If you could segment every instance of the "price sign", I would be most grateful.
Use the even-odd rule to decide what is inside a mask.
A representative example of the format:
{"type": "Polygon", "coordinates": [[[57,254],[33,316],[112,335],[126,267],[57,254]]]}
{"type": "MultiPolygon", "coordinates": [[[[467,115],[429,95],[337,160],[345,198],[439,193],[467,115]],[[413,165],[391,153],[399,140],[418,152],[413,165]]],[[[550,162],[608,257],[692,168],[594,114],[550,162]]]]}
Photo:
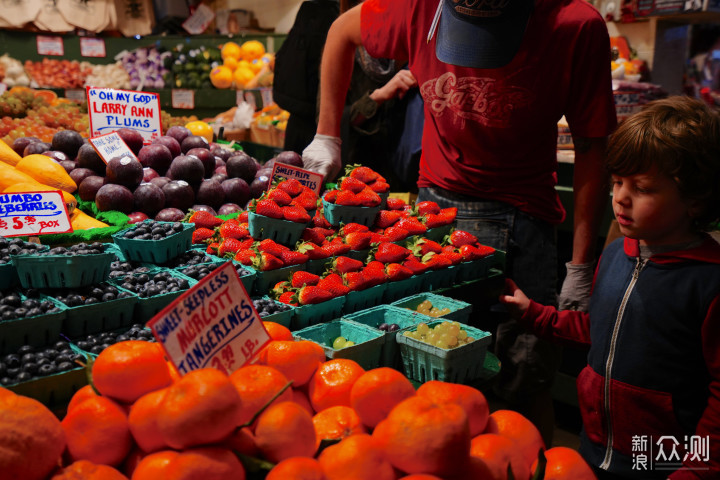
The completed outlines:
{"type": "Polygon", "coordinates": [[[263,108],[273,104],[274,102],[271,88],[261,88],[260,91],[261,96],[263,104],[263,108]]]}
{"type": "Polygon", "coordinates": [[[118,157],[129,158],[128,162],[133,159],[137,159],[134,153],[123,140],[118,133],[114,132],[89,139],[91,145],[106,164],[114,157],[118,157]]]}
{"type": "Polygon", "coordinates": [[[172,107],[179,109],[195,109],[194,100],[194,91],[187,89],[172,89],[172,107]]]}
{"type": "Polygon", "coordinates": [[[80,48],[81,56],[88,57],[105,57],[106,55],[105,41],[101,38],[91,37],[80,37],[80,48]]]}
{"type": "Polygon", "coordinates": [[[25,236],[33,236],[46,234],[65,233],[73,231],[62,193],[58,191],[43,192],[32,191],[24,192],[0,194],[0,236],[6,237],[25,236]]]}
{"type": "Polygon", "coordinates": [[[213,10],[205,4],[201,3],[192,14],[182,25],[185,30],[194,35],[201,34],[206,30],[215,17],[215,14],[213,10]]]}
{"type": "Polygon", "coordinates": [[[319,195],[322,187],[323,175],[283,163],[275,162],[271,178],[272,179],[271,184],[275,181],[276,177],[287,178],[295,178],[303,185],[309,188],[319,195]]]}
{"type": "Polygon", "coordinates": [[[163,346],[168,356],[181,374],[207,367],[213,367],[229,374],[246,364],[270,341],[270,337],[261,320],[232,263],[228,262],[219,267],[174,301],[149,321],[148,325],[156,338],[163,346]]]}
{"type": "Polygon", "coordinates": [[[65,98],[73,101],[78,103],[82,103],[86,101],[86,91],[82,89],[65,89],[65,98]]]}
{"type": "Polygon", "coordinates": [[[161,136],[161,119],[159,95],[156,93],[93,87],[86,87],[91,136],[94,137],[126,128],[138,131],[143,137],[145,144],[149,144],[154,139],[161,136]]]}
{"type": "Polygon", "coordinates": [[[64,56],[64,46],[62,37],[58,36],[49,36],[39,35],[36,37],[37,51],[39,55],[56,56],[64,56]]]}

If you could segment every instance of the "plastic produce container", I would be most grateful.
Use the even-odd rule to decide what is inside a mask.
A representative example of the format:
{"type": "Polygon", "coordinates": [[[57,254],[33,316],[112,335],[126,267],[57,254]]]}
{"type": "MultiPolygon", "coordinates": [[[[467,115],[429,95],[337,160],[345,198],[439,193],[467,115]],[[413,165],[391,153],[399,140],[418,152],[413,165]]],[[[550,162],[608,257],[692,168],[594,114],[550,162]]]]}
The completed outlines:
{"type": "Polygon", "coordinates": [[[428,292],[424,292],[392,302],[391,305],[412,310],[417,314],[425,317],[427,321],[435,317],[426,316],[417,312],[417,307],[424,301],[429,299],[433,306],[442,309],[449,308],[451,312],[437,318],[445,320],[449,320],[461,322],[467,322],[472,309],[472,305],[468,303],[448,297],[428,292]]]}
{"type": "MultiPolygon", "coordinates": [[[[145,323],[164,308],[176,298],[188,289],[147,297],[141,297],[138,295],[133,314],[133,323],[145,323]]],[[[187,277],[176,271],[169,269],[159,268],[150,275],[151,279],[156,274],[165,271],[170,271],[172,277],[181,278],[187,280],[190,288],[198,282],[194,279],[187,277]]],[[[122,281],[112,280],[110,283],[121,288],[122,281]]]]}
{"type": "Polygon", "coordinates": [[[401,369],[401,363],[399,349],[397,345],[396,334],[399,330],[401,332],[415,327],[418,323],[424,321],[424,316],[415,314],[405,309],[388,305],[381,305],[360,311],[355,313],[343,316],[342,319],[348,321],[358,323],[374,329],[384,334],[384,342],[381,351],[381,366],[401,369]],[[390,324],[396,324],[399,328],[394,331],[385,331],[378,329],[383,323],[390,324]]]}
{"type": "Polygon", "coordinates": [[[327,358],[331,359],[338,358],[345,358],[354,360],[366,370],[379,367],[381,360],[381,353],[384,342],[384,333],[380,331],[358,323],[345,321],[341,319],[308,327],[294,333],[295,337],[300,339],[314,341],[323,347],[327,358]],[[334,340],[341,336],[356,344],[352,346],[336,349],[332,347],[334,340]]]}
{"type": "Polygon", "coordinates": [[[495,261],[495,253],[482,258],[468,262],[463,262],[456,266],[458,270],[456,281],[461,282],[487,278],[489,269],[495,261]]]}
{"type": "MultiPolygon", "coordinates": [[[[431,380],[437,380],[456,383],[461,383],[474,380],[481,376],[488,345],[491,341],[491,334],[487,332],[462,324],[460,328],[468,332],[468,336],[475,338],[473,342],[451,349],[443,349],[406,336],[401,332],[396,333],[396,340],[400,350],[403,368],[405,375],[414,380],[422,383],[431,380]]],[[[445,320],[439,320],[427,323],[431,328],[445,320]]]]}
{"type": "Polygon", "coordinates": [[[388,282],[384,293],[383,302],[388,303],[393,302],[399,299],[404,298],[421,292],[425,289],[422,288],[424,279],[423,275],[413,275],[412,277],[402,280],[388,282]]]}
{"type": "Polygon", "coordinates": [[[248,228],[251,236],[257,240],[270,239],[287,246],[294,246],[301,237],[303,232],[309,223],[304,223],[294,222],[282,219],[276,219],[257,214],[253,212],[248,212],[248,228]]]}
{"type": "Polygon", "coordinates": [[[72,307],[67,306],[66,315],[62,323],[62,333],[69,337],[74,337],[118,329],[123,326],[130,326],[134,321],[134,311],[139,299],[137,295],[131,292],[129,296],[92,304],[72,307]]]}
{"type": "MultiPolygon", "coordinates": [[[[290,305],[286,305],[289,307],[287,310],[264,316],[261,315],[260,317],[262,321],[269,321],[277,323],[289,328],[291,327],[291,321],[294,315],[295,308],[297,308],[290,305]]],[[[280,303],[268,296],[263,296],[262,298],[272,301],[276,303],[280,303]]]]}
{"type": "Polygon", "coordinates": [[[330,321],[341,316],[344,303],[346,297],[336,297],[322,303],[299,306],[295,308],[294,315],[291,325],[291,330],[299,330],[308,326],[330,321]]]}
{"type": "MultiPolygon", "coordinates": [[[[142,222],[112,235],[113,241],[120,249],[124,258],[131,261],[147,262],[157,264],[162,264],[180,255],[192,247],[192,234],[194,230],[194,224],[188,223],[183,223],[183,230],[160,240],[143,240],[124,238],[124,234],[130,230],[136,228],[146,222],[142,222]]],[[[176,223],[174,222],[159,222],[162,223],[176,223]]]]}
{"type": "Polygon", "coordinates": [[[374,224],[375,218],[381,207],[380,205],[373,207],[351,206],[338,205],[333,203],[329,203],[323,199],[322,202],[324,215],[330,224],[337,227],[341,223],[345,224],[350,223],[356,223],[370,227],[374,224]]]}
{"type": "MultiPolygon", "coordinates": [[[[60,311],[28,317],[0,321],[0,354],[6,354],[14,352],[23,345],[30,345],[34,347],[49,345],[58,340],[66,314],[67,308],[63,303],[41,294],[37,300],[50,300],[60,311]]],[[[23,301],[28,298],[20,293],[20,297],[23,301]]]]}
{"type": "Polygon", "coordinates": [[[387,283],[388,282],[362,290],[349,292],[345,297],[345,300],[343,308],[343,313],[348,314],[375,306],[381,304],[387,287],[387,283]]]}
{"type": "Polygon", "coordinates": [[[48,406],[55,406],[66,405],[75,393],[79,389],[88,384],[87,376],[84,367],[79,367],[74,369],[42,377],[34,378],[28,381],[12,385],[7,386],[7,388],[17,394],[33,398],[48,406]]]}
{"type": "Polygon", "coordinates": [[[48,256],[26,255],[11,256],[12,262],[16,268],[20,283],[23,288],[75,288],[82,287],[105,281],[109,277],[111,263],[115,260],[115,254],[107,251],[101,254],[68,256],[70,255],[52,255],[48,256]]]}

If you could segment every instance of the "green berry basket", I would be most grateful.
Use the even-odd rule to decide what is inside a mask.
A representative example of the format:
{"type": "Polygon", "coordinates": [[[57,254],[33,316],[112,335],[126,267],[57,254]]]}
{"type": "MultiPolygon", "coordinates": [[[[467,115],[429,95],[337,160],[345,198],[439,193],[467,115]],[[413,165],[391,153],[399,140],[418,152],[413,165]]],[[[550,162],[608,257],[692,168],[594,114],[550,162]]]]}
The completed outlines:
{"type": "MultiPolygon", "coordinates": [[[[288,305],[290,308],[284,311],[264,316],[261,315],[260,318],[263,321],[268,321],[277,323],[286,327],[290,329],[292,319],[295,313],[295,307],[288,305]]],[[[280,303],[266,295],[266,296],[261,297],[275,302],[280,303]]]]}
{"type": "MultiPolygon", "coordinates": [[[[484,369],[484,362],[488,346],[491,341],[491,334],[461,323],[460,328],[466,331],[469,336],[474,338],[473,342],[450,349],[440,348],[406,336],[407,330],[396,334],[396,340],[399,347],[404,372],[407,377],[421,383],[432,380],[438,380],[447,382],[458,383],[470,382],[481,377],[484,369]]],[[[430,328],[443,322],[443,319],[427,323],[430,328]]]]}
{"type": "MultiPolygon", "coordinates": [[[[229,261],[231,262],[238,273],[239,278],[247,293],[250,294],[253,290],[255,282],[257,276],[257,272],[251,268],[243,265],[241,263],[234,260],[230,260],[214,257],[214,259],[210,262],[199,264],[195,266],[205,266],[213,270],[218,268],[225,263],[229,261]],[[248,273],[239,274],[241,271],[248,273]]],[[[186,267],[174,268],[173,270],[177,271],[187,277],[193,278],[192,276],[187,274],[187,270],[193,266],[184,266],[186,267]]]]}
{"type": "Polygon", "coordinates": [[[343,255],[356,260],[361,261],[365,263],[367,260],[370,253],[371,249],[364,249],[360,250],[351,250],[343,255]]]}
{"type": "Polygon", "coordinates": [[[383,301],[386,303],[390,303],[402,298],[422,292],[424,289],[422,288],[424,280],[423,275],[415,275],[403,280],[388,282],[384,294],[383,301]]]}
{"type": "Polygon", "coordinates": [[[308,225],[308,223],[293,222],[288,220],[271,218],[248,211],[248,226],[250,234],[255,240],[271,239],[286,246],[294,246],[301,237],[303,232],[308,225]]]}
{"type": "MultiPolygon", "coordinates": [[[[17,269],[15,265],[10,260],[10,262],[0,265],[0,290],[4,290],[18,286],[20,282],[17,269]]],[[[49,248],[46,244],[36,251],[45,251],[49,249],[49,248]]]]}
{"type": "MultiPolygon", "coordinates": [[[[118,290],[126,292],[130,296],[92,304],[72,307],[67,306],[66,315],[62,323],[62,333],[69,338],[113,330],[130,325],[134,322],[134,310],[139,299],[137,295],[116,286],[118,290]]],[[[56,301],[61,302],[53,297],[56,301]]]]}
{"type": "Polygon", "coordinates": [[[71,256],[67,255],[50,255],[46,256],[30,255],[23,255],[11,256],[12,263],[16,268],[20,283],[23,288],[78,288],[102,282],[108,279],[111,263],[116,258],[114,253],[106,251],[101,254],[71,256]]]}
{"type": "Polygon", "coordinates": [[[401,370],[401,361],[396,339],[396,333],[415,327],[418,323],[423,321],[424,316],[418,315],[405,309],[388,305],[380,305],[343,316],[342,319],[351,322],[355,322],[377,330],[384,334],[384,343],[381,351],[381,366],[391,367],[401,370]],[[379,326],[384,323],[398,325],[399,329],[394,331],[384,331],[379,329],[379,326]]]}
{"type": "Polygon", "coordinates": [[[450,266],[426,272],[429,279],[429,288],[432,290],[449,287],[453,285],[456,282],[459,268],[455,265],[450,265],[450,266]]]}
{"type": "Polygon", "coordinates": [[[290,329],[294,331],[302,329],[312,325],[327,322],[340,317],[342,313],[343,307],[346,297],[336,297],[321,303],[300,306],[295,308],[290,329]]]}
{"type": "MultiPolygon", "coordinates": [[[[51,297],[40,295],[38,300],[50,300],[60,311],[49,313],[45,313],[35,316],[4,320],[0,320],[0,355],[11,353],[24,345],[38,347],[52,344],[59,338],[63,322],[66,316],[67,307],[51,297]]],[[[28,298],[20,293],[20,297],[23,301],[28,298]]]]}
{"type": "Polygon", "coordinates": [[[367,370],[379,367],[381,363],[381,353],[384,342],[384,332],[353,322],[349,322],[341,319],[312,326],[296,331],[293,335],[298,339],[314,341],[323,347],[326,357],[330,359],[341,358],[351,359],[367,370]],[[332,347],[334,340],[341,336],[349,341],[353,341],[355,345],[338,349],[332,347]]]}
{"type": "Polygon", "coordinates": [[[339,226],[342,222],[343,224],[352,223],[356,223],[370,227],[374,224],[375,218],[377,214],[381,209],[380,205],[373,207],[351,206],[338,205],[333,203],[328,202],[323,199],[323,212],[325,217],[332,226],[339,226]]]}
{"type": "MultiPolygon", "coordinates": [[[[131,261],[146,262],[157,264],[162,264],[182,254],[192,247],[192,236],[195,226],[191,223],[183,223],[183,230],[179,232],[172,234],[160,240],[141,240],[123,237],[127,232],[141,225],[146,222],[142,222],[134,225],[117,233],[112,235],[113,241],[120,249],[124,258],[131,261]]],[[[176,223],[174,222],[156,222],[159,223],[176,223]]]]}
{"type": "Polygon", "coordinates": [[[304,269],[305,271],[319,275],[323,274],[327,268],[329,262],[332,261],[332,257],[327,258],[319,259],[311,259],[307,261],[304,265],[304,269]]]}
{"type": "MultiPolygon", "coordinates": [[[[175,292],[171,292],[148,297],[141,297],[138,295],[133,314],[133,323],[145,323],[188,289],[182,289],[175,292]]],[[[181,278],[187,280],[190,288],[199,282],[176,271],[159,267],[157,270],[152,272],[152,275],[165,271],[170,271],[172,277],[181,278]]],[[[122,281],[111,280],[110,283],[120,288],[122,281]]]]}
{"type": "Polygon", "coordinates": [[[421,236],[434,241],[441,242],[445,237],[445,236],[449,235],[453,228],[453,224],[450,224],[441,226],[438,227],[430,228],[421,236]]]}
{"type": "Polygon", "coordinates": [[[74,369],[42,377],[33,378],[27,381],[7,386],[7,388],[16,394],[26,396],[34,399],[47,406],[54,407],[67,406],[67,404],[77,390],[88,384],[88,379],[84,367],[79,367],[74,369]]]}
{"type": "Polygon", "coordinates": [[[495,255],[492,254],[482,258],[467,262],[463,262],[456,266],[458,270],[456,281],[461,282],[482,279],[486,278],[488,275],[488,271],[495,261],[495,255]]]}
{"type": "Polygon", "coordinates": [[[449,308],[451,312],[437,318],[444,320],[448,320],[461,322],[467,322],[472,309],[472,305],[468,303],[448,297],[428,292],[424,292],[392,302],[391,305],[402,308],[409,309],[429,321],[434,318],[417,312],[417,307],[426,300],[430,301],[433,307],[444,308],[449,308]]]}
{"type": "Polygon", "coordinates": [[[293,265],[272,270],[263,271],[255,270],[250,267],[246,267],[255,272],[255,279],[253,288],[251,292],[253,296],[260,296],[267,295],[275,284],[283,280],[288,280],[293,273],[300,270],[306,270],[304,263],[299,265],[293,265]]]}
{"type": "Polygon", "coordinates": [[[378,305],[382,303],[387,286],[387,283],[383,283],[363,290],[349,292],[345,297],[345,302],[343,308],[343,314],[349,314],[378,305]]]}

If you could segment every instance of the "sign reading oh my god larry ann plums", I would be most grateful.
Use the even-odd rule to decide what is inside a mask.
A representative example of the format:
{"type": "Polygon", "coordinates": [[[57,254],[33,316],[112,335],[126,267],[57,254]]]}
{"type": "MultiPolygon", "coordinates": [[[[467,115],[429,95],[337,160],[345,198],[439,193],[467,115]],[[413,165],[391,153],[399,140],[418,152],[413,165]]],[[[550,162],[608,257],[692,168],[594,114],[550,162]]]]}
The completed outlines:
{"type": "Polygon", "coordinates": [[[270,337],[232,264],[228,262],[219,267],[174,301],[149,321],[148,325],[169,356],[181,375],[200,368],[214,367],[228,374],[243,366],[270,341],[270,337]]]}
{"type": "Polygon", "coordinates": [[[136,130],[143,136],[145,144],[149,144],[155,138],[161,136],[161,117],[159,96],[157,93],[92,87],[88,86],[86,89],[91,137],[95,137],[125,128],[136,130]]]}

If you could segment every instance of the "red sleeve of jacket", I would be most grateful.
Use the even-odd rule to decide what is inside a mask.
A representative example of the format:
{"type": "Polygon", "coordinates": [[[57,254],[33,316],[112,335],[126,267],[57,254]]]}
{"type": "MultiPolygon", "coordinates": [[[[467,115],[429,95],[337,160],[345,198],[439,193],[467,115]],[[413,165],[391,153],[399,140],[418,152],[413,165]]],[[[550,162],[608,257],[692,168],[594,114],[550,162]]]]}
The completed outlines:
{"type": "Polygon", "coordinates": [[[708,404],[697,426],[695,434],[704,440],[709,437],[709,451],[698,453],[700,459],[687,458],[684,462],[684,467],[670,475],[669,479],[678,480],[715,479],[720,478],[720,297],[716,297],[710,307],[702,328],[703,353],[710,377],[709,394],[708,404]],[[705,462],[703,457],[708,457],[705,462]]]}
{"type": "Polygon", "coordinates": [[[519,322],[528,327],[539,337],[566,346],[585,348],[590,347],[590,334],[589,315],[585,312],[567,310],[559,311],[551,306],[545,306],[531,300],[529,307],[519,322]]]}

